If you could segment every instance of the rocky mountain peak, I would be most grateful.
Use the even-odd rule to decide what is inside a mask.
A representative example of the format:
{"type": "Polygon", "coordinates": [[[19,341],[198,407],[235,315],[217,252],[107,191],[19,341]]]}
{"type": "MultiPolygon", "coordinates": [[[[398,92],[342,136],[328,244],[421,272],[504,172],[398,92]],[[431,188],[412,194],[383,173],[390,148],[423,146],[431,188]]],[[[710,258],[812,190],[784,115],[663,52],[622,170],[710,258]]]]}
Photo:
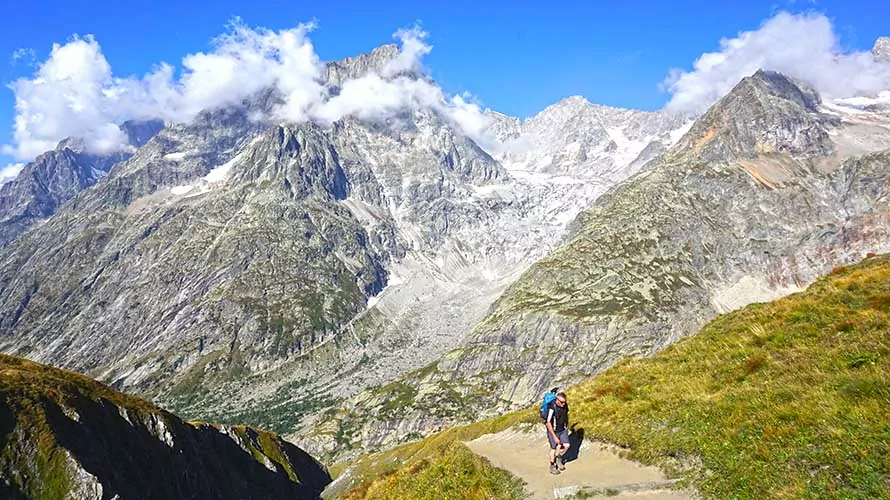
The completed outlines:
{"type": "Polygon", "coordinates": [[[375,48],[369,53],[360,55],[355,59],[360,59],[365,58],[373,62],[378,61],[385,63],[398,55],[400,51],[400,49],[398,45],[394,43],[385,44],[375,48]]]}
{"type": "Polygon", "coordinates": [[[579,95],[575,95],[562,99],[550,107],[554,108],[579,108],[592,105],[590,101],[584,97],[579,95]]]}
{"type": "MultiPolygon", "coordinates": [[[[119,130],[127,136],[127,145],[133,148],[138,148],[144,145],[164,128],[165,125],[163,121],[158,119],[151,119],[147,120],[128,120],[119,125],[119,130]]],[[[87,144],[83,138],[72,136],[64,139],[59,142],[55,150],[60,151],[68,149],[76,153],[87,154],[88,150],[87,144]]],[[[111,153],[103,156],[113,156],[115,153],[111,153]]]]}
{"type": "Polygon", "coordinates": [[[333,61],[326,63],[324,77],[327,82],[336,87],[340,86],[347,80],[361,77],[370,73],[382,73],[386,64],[398,57],[400,50],[399,46],[395,44],[385,44],[374,49],[370,52],[351,57],[347,57],[339,61],[333,61]]]}
{"type": "Polygon", "coordinates": [[[120,125],[120,129],[127,135],[129,145],[136,148],[143,146],[163,129],[165,125],[163,121],[158,119],[150,120],[130,120],[126,121],[120,125]]]}
{"type": "Polygon", "coordinates": [[[797,157],[826,156],[834,151],[834,146],[828,135],[827,128],[839,124],[838,118],[820,113],[819,108],[821,100],[818,94],[806,85],[778,72],[759,70],[754,74],[743,79],[725,96],[707,111],[683,139],[677,152],[695,151],[705,161],[725,162],[746,158],[754,158],[763,154],[784,153],[797,157]]]}
{"type": "Polygon", "coordinates": [[[60,141],[56,146],[55,151],[65,151],[66,149],[76,153],[82,153],[86,151],[86,145],[85,141],[81,138],[77,137],[69,137],[60,141]]]}
{"type": "Polygon", "coordinates": [[[743,80],[743,83],[765,94],[775,97],[793,101],[811,111],[818,111],[818,107],[821,102],[821,98],[816,91],[803,82],[790,77],[778,72],[760,69],[749,78],[743,80]]]}
{"type": "Polygon", "coordinates": [[[886,62],[890,62],[890,37],[879,37],[876,42],[872,50],[872,53],[876,61],[886,62]]]}

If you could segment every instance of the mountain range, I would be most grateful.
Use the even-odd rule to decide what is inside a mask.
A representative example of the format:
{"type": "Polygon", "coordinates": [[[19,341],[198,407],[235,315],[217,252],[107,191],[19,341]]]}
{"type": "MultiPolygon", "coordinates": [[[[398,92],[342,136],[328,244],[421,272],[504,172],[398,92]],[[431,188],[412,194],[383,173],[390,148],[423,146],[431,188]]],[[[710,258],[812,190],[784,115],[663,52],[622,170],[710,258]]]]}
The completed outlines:
{"type": "MultiPolygon", "coordinates": [[[[205,112],[189,125],[172,125],[143,134],[148,140],[129,154],[107,159],[84,156],[66,142],[27,166],[21,177],[3,187],[6,194],[25,191],[37,176],[55,175],[56,185],[75,174],[94,173],[57,192],[55,200],[9,234],[36,226],[2,250],[2,350],[91,374],[122,389],[146,395],[189,416],[235,421],[245,419],[283,431],[292,430],[301,413],[332,407],[340,399],[424,365],[453,346],[478,321],[507,283],[559,241],[569,220],[606,189],[640,169],[651,156],[671,145],[691,122],[684,117],[595,106],[581,98],[569,98],[524,121],[489,112],[499,147],[485,151],[432,109],[408,110],[390,125],[347,118],[327,128],[313,124],[283,125],[252,121],[250,112],[269,107],[277,96],[268,92],[235,107],[205,112]],[[570,139],[561,132],[571,126],[586,133],[570,139]],[[110,170],[96,161],[117,162],[110,170]]],[[[327,65],[329,87],[383,67],[399,50],[386,45],[368,54],[327,65]]],[[[9,220],[42,197],[9,205],[9,220]]]]}
{"type": "MultiPolygon", "coordinates": [[[[111,155],[90,155],[75,138],[40,156],[0,191],[0,351],[85,373],[124,391],[137,393],[188,418],[245,423],[278,431],[312,452],[345,455],[417,437],[448,425],[525,405],[547,387],[568,384],[607,368],[624,357],[650,355],[695,330],[716,314],[798,290],[833,266],[859,259],[868,251],[887,251],[887,170],[890,141],[890,109],[873,95],[825,103],[807,84],[774,72],[758,71],[699,117],[598,106],[578,97],[569,97],[524,120],[487,110],[486,140],[471,138],[437,109],[413,107],[386,119],[344,118],[328,125],[255,119],[281,99],[274,91],[262,92],[236,106],[206,110],[189,124],[124,123],[133,149],[111,155]]],[[[381,71],[400,51],[389,44],[366,54],[325,65],[325,84],[333,96],[347,80],[381,71]]],[[[875,60],[886,57],[886,39],[873,49],[875,60]]],[[[428,78],[410,70],[386,78],[428,78]]]]}

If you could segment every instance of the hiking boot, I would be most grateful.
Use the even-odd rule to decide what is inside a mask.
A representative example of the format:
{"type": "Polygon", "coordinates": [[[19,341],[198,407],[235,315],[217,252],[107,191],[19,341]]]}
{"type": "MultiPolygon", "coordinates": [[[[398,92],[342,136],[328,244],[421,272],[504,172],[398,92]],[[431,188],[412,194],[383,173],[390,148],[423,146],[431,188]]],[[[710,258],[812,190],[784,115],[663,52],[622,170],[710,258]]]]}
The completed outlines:
{"type": "Polygon", "coordinates": [[[563,457],[557,457],[555,466],[556,465],[560,471],[566,470],[565,469],[565,461],[563,457]]]}
{"type": "Polygon", "coordinates": [[[560,471],[556,463],[552,463],[550,467],[550,472],[551,474],[556,475],[560,474],[560,471]]]}

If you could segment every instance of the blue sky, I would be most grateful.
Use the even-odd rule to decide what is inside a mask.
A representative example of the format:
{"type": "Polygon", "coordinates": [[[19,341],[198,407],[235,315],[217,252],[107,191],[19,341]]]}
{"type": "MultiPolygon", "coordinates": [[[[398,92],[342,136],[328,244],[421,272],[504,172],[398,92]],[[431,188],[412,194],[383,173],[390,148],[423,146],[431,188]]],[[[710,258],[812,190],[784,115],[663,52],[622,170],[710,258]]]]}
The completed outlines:
{"type": "MultiPolygon", "coordinates": [[[[890,34],[890,2],[854,0],[824,2],[726,1],[700,0],[596,2],[486,1],[411,2],[377,1],[273,2],[156,0],[136,3],[116,1],[69,2],[38,0],[30,2],[7,2],[3,9],[0,43],[0,81],[7,83],[35,72],[27,56],[14,62],[11,56],[18,49],[33,49],[37,62],[45,60],[54,42],[65,43],[75,34],[94,34],[116,76],[143,75],[161,60],[176,65],[185,54],[209,50],[211,39],[223,32],[228,21],[238,15],[247,25],[281,29],[315,19],[319,26],[309,35],[320,58],[327,60],[352,55],[391,41],[393,31],[420,22],[429,35],[428,42],[435,48],[423,61],[446,92],[470,91],[484,105],[512,115],[527,116],[568,95],[580,94],[597,103],[648,109],[662,108],[670,97],[658,87],[672,68],[690,69],[701,53],[719,49],[719,40],[745,30],[754,30],[779,10],[794,12],[813,10],[827,14],[845,50],[868,50],[877,36],[890,34]]],[[[12,90],[0,89],[0,144],[10,144],[15,102],[12,90]]],[[[0,165],[11,158],[0,156],[0,165]]]]}

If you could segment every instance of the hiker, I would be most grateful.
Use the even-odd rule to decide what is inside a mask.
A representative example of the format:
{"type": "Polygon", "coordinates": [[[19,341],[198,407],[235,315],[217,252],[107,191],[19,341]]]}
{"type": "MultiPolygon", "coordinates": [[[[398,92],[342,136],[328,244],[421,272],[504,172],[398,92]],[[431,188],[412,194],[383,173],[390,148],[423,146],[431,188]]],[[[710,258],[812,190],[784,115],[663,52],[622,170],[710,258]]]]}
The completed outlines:
{"type": "Polygon", "coordinates": [[[565,392],[560,391],[547,407],[545,422],[547,430],[547,435],[551,450],[549,454],[551,474],[560,474],[560,471],[565,470],[564,457],[570,446],[570,442],[568,434],[568,419],[569,409],[565,392]]]}

